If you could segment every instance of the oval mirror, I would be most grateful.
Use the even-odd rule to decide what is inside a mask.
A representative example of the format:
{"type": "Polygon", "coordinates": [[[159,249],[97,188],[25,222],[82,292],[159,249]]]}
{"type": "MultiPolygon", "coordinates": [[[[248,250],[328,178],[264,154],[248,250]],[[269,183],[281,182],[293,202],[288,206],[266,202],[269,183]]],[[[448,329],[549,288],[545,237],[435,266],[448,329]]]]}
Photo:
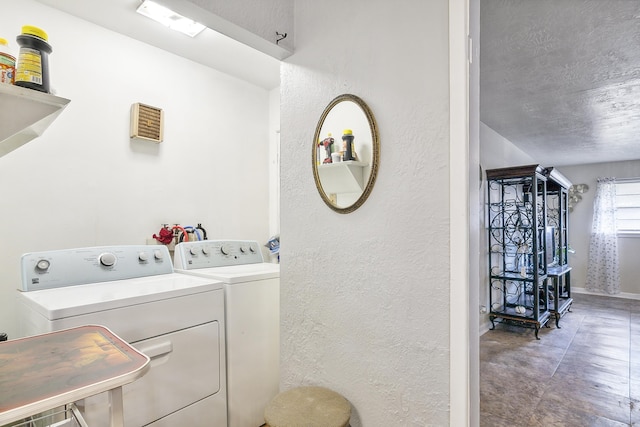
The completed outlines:
{"type": "Polygon", "coordinates": [[[343,94],[332,100],[324,110],[316,127],[313,143],[313,153],[312,158],[314,177],[317,189],[324,202],[337,213],[349,213],[361,206],[368,197],[376,180],[379,161],[379,143],[377,126],[373,114],[364,101],[355,95],[343,94]]]}

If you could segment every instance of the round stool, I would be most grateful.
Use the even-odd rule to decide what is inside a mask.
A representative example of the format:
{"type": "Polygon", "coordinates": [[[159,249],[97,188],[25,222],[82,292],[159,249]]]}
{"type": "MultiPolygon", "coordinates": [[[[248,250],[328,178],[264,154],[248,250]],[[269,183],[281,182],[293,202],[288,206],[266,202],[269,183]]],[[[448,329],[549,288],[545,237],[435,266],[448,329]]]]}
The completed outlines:
{"type": "Polygon", "coordinates": [[[351,411],[351,406],[347,400],[339,394],[324,387],[309,386],[295,388],[279,393],[266,407],[264,413],[265,422],[268,427],[348,427],[351,411]]]}

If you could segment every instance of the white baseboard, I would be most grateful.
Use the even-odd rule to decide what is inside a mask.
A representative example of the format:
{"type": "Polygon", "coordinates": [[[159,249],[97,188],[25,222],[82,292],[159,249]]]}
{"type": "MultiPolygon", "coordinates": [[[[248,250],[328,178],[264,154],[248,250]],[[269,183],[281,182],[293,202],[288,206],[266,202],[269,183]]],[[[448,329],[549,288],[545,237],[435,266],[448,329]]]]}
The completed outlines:
{"type": "Polygon", "coordinates": [[[479,330],[479,336],[481,336],[490,330],[490,329],[492,325],[490,321],[488,320],[488,316],[486,316],[486,321],[480,323],[479,330]]]}
{"type": "Polygon", "coordinates": [[[610,294],[603,293],[590,291],[585,288],[575,287],[572,286],[570,290],[574,293],[602,296],[627,299],[640,300],[640,294],[632,293],[627,293],[623,292],[614,295],[610,294]]]}

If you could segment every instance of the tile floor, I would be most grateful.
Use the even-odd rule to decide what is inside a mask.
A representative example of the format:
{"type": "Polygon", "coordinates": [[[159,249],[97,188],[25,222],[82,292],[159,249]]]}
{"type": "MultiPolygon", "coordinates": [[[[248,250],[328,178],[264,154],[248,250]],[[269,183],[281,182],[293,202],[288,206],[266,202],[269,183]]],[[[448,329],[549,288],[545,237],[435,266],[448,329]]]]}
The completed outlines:
{"type": "Polygon", "coordinates": [[[538,426],[542,427],[571,426],[581,427],[594,426],[640,426],[640,301],[574,293],[573,309],[560,320],[560,329],[556,328],[554,320],[549,322],[549,328],[542,328],[539,334],[540,340],[536,340],[533,329],[500,324],[480,337],[480,410],[481,426],[492,427],[538,426]]]}

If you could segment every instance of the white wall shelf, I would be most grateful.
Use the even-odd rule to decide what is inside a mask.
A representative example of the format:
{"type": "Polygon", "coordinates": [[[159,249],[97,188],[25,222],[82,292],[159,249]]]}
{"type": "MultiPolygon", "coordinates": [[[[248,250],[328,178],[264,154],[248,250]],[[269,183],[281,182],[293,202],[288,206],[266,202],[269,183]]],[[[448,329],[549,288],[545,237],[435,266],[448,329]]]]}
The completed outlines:
{"type": "Polygon", "coordinates": [[[43,134],[48,127],[65,108],[70,100],[34,90],[6,84],[0,84],[0,157],[16,149],[35,138],[43,134]]]}
{"type": "Polygon", "coordinates": [[[354,193],[363,192],[365,182],[364,177],[364,171],[368,163],[356,161],[345,161],[318,165],[318,173],[323,189],[327,194],[354,193]]]}

